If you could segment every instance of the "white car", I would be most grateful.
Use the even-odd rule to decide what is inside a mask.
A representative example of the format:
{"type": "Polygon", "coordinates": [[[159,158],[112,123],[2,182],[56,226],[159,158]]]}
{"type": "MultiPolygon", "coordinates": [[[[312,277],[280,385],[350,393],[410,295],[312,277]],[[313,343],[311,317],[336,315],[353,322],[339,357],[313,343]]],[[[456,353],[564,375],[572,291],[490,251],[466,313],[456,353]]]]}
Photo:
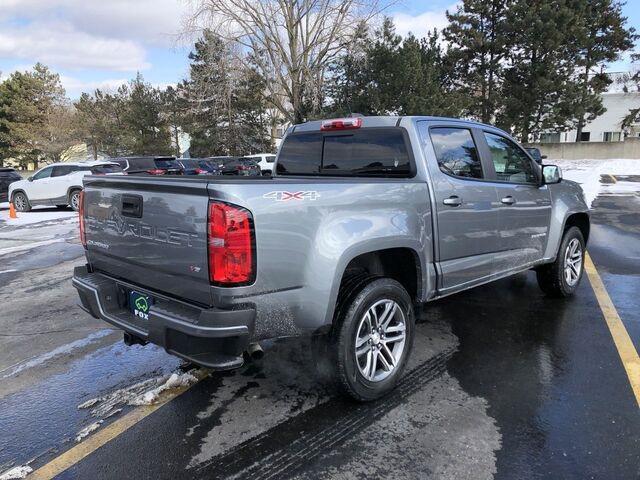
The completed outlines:
{"type": "Polygon", "coordinates": [[[58,163],[49,165],[39,170],[26,180],[16,181],[9,185],[8,197],[18,212],[29,212],[33,206],[56,206],[61,209],[70,206],[77,211],[79,207],[79,200],[83,185],[83,176],[88,175],[123,175],[123,170],[118,164],[106,161],[91,161],[93,162],[67,163],[58,163]]]}
{"type": "Polygon", "coordinates": [[[274,163],[277,155],[270,153],[262,153],[258,154],[248,155],[244,157],[253,159],[257,162],[260,167],[261,171],[263,175],[268,175],[272,174],[273,170],[274,163]]]}

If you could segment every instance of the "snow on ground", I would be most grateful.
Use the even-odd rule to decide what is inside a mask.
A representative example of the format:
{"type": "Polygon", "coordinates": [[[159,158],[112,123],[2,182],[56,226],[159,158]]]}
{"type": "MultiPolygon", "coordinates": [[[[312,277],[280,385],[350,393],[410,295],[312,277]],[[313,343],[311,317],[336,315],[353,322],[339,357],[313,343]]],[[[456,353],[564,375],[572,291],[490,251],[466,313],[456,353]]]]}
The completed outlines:
{"type": "Polygon", "coordinates": [[[61,346],[51,351],[12,366],[0,372],[4,374],[0,378],[1,380],[15,375],[27,369],[40,365],[53,358],[63,355],[68,354],[76,349],[81,348],[93,343],[106,336],[113,333],[113,329],[104,329],[93,333],[84,338],[61,346]]]}
{"type": "Polygon", "coordinates": [[[8,480],[21,479],[26,478],[28,474],[34,470],[30,466],[26,465],[14,467],[0,474],[0,480],[8,480]]]}
{"type": "Polygon", "coordinates": [[[611,179],[611,183],[601,183],[601,175],[625,176],[640,175],[640,159],[610,159],[606,160],[590,159],[580,160],[547,160],[546,163],[559,165],[563,172],[563,177],[581,184],[587,204],[590,208],[592,203],[600,194],[635,194],[639,188],[637,183],[618,181],[611,179]]]}
{"type": "Polygon", "coordinates": [[[77,221],[78,216],[77,212],[70,210],[59,210],[55,208],[47,207],[36,207],[30,212],[17,212],[17,219],[9,219],[9,203],[0,203],[0,227],[9,226],[16,226],[18,227],[43,222],[59,223],[62,221],[69,222],[73,222],[77,221]]]}

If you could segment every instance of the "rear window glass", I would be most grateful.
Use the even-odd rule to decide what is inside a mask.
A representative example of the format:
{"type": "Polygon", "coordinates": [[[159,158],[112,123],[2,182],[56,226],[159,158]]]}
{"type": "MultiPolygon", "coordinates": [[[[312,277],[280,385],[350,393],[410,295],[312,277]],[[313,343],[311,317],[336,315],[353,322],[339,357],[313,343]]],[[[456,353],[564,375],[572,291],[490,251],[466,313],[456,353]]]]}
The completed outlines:
{"type": "Polygon", "coordinates": [[[157,168],[165,168],[163,169],[172,168],[180,168],[180,166],[176,160],[174,159],[155,159],[155,164],[157,168]]]}
{"type": "Polygon", "coordinates": [[[124,170],[118,165],[112,164],[106,164],[102,165],[98,165],[91,168],[91,173],[95,175],[106,174],[120,173],[124,170]]]}
{"type": "Polygon", "coordinates": [[[389,128],[385,129],[370,129],[342,134],[323,134],[319,132],[289,135],[283,144],[277,164],[277,172],[281,174],[298,175],[313,174],[343,176],[391,176],[406,177],[412,174],[411,162],[404,136],[401,129],[389,128]]]}

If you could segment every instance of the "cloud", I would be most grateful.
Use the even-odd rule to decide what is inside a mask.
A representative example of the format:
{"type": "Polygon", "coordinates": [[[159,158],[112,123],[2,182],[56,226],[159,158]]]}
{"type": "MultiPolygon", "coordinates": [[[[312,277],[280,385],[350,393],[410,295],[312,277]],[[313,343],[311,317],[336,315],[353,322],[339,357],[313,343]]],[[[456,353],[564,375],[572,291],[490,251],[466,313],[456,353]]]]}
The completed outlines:
{"type": "Polygon", "coordinates": [[[180,31],[182,18],[186,7],[185,0],[16,0],[0,0],[0,21],[15,18],[19,18],[28,21],[38,21],[44,18],[63,20],[71,25],[76,30],[92,36],[131,40],[148,45],[161,46],[173,45],[180,31]]]}
{"type": "Polygon", "coordinates": [[[447,10],[451,12],[455,11],[458,4],[456,3],[444,9],[429,11],[416,15],[412,15],[405,13],[399,12],[391,14],[396,27],[396,32],[404,37],[410,32],[414,34],[417,38],[425,37],[427,33],[435,28],[440,32],[449,24],[445,13],[447,10]]]}
{"type": "Polygon", "coordinates": [[[57,68],[68,68],[73,69],[88,68],[118,71],[133,71],[144,70],[150,67],[150,63],[146,61],[145,49],[140,45],[132,41],[94,35],[75,29],[72,24],[62,21],[35,21],[23,27],[0,28],[0,57],[31,61],[38,61],[57,68]]]}
{"type": "Polygon", "coordinates": [[[126,78],[121,78],[85,81],[65,75],[61,75],[60,78],[62,84],[68,96],[73,99],[78,98],[82,92],[92,93],[97,89],[110,92],[116,91],[120,86],[127,83],[130,80],[126,78]]]}

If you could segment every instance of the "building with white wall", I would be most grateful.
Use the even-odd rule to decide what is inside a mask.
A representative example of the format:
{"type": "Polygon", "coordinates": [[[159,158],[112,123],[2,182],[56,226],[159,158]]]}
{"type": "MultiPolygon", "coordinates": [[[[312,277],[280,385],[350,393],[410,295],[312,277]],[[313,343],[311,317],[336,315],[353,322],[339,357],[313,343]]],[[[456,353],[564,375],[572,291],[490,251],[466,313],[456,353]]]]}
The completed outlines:
{"type": "MultiPolygon", "coordinates": [[[[603,105],[606,110],[603,114],[587,124],[583,129],[581,141],[586,142],[615,142],[624,141],[626,137],[640,137],[640,120],[625,129],[622,128],[622,121],[629,113],[631,109],[640,108],[640,92],[616,92],[614,93],[603,93],[602,98],[603,105]]],[[[576,129],[565,132],[550,132],[541,134],[540,143],[563,143],[576,141],[576,129]]]]}

